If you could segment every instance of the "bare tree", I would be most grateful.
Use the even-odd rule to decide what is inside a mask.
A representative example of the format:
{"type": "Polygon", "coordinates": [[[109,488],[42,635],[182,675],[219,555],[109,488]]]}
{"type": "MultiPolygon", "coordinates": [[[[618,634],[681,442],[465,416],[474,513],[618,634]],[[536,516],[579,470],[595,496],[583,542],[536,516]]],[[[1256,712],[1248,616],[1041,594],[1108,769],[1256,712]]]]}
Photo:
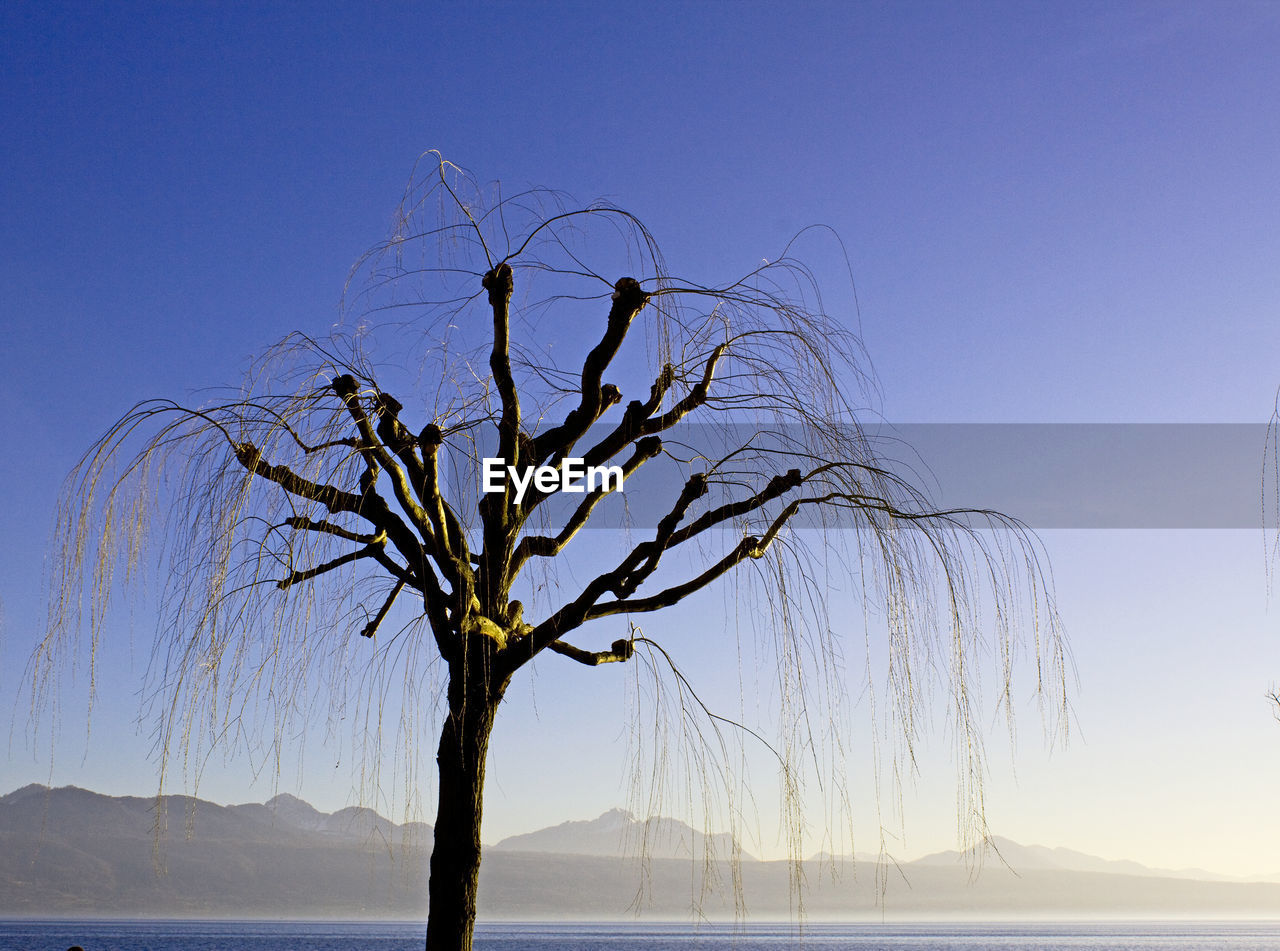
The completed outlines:
{"type": "MultiPolygon", "coordinates": [[[[137,405],[89,450],[65,493],[50,628],[33,661],[33,691],[47,698],[53,672],[86,625],[95,651],[117,567],[146,564],[148,538],[165,545],[169,581],[154,681],[162,760],[209,737],[233,743],[254,735],[256,721],[279,725],[309,714],[318,669],[336,707],[364,704],[382,724],[378,697],[427,698],[433,665],[443,687],[436,822],[429,891],[428,949],[469,948],[475,919],[486,752],[499,703],[518,671],[545,651],[588,666],[644,659],[673,678],[687,712],[700,704],[671,655],[683,632],[641,634],[636,623],[725,578],[764,593],[756,623],[791,682],[784,695],[783,783],[794,805],[793,754],[817,743],[804,704],[788,701],[838,665],[841,627],[827,609],[833,585],[877,606],[889,644],[889,701],[909,757],[927,680],[943,683],[960,749],[965,831],[982,834],[979,667],[994,656],[998,695],[1011,711],[1015,647],[1029,643],[1037,690],[1062,705],[1063,648],[1034,540],[1016,521],[994,513],[936,509],[858,424],[857,408],[869,385],[858,339],[824,307],[811,273],[787,253],[728,285],[703,286],[671,278],[649,232],[629,214],[608,205],[568,208],[559,195],[539,190],[488,199],[472,179],[442,161],[407,189],[392,237],[357,265],[348,309],[362,322],[323,342],[295,335],[273,350],[231,397],[194,407],[164,400],[137,405]],[[564,581],[575,548],[588,550],[564,581]]],[[[728,722],[702,710],[715,731],[728,722]]]]}

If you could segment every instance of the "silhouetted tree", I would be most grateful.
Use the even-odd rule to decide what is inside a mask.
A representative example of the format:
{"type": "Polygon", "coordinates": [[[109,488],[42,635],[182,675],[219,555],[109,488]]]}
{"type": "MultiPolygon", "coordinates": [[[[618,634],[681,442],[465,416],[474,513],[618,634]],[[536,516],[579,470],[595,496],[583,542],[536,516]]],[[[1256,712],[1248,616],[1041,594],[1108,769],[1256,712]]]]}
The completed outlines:
{"type": "Polygon", "coordinates": [[[976,720],[977,666],[991,647],[1003,702],[1010,703],[1015,634],[1030,631],[1037,685],[1061,697],[1062,647],[1032,538],[1014,521],[994,513],[938,510],[878,452],[854,411],[867,382],[858,338],[825,311],[810,271],[787,254],[731,284],[705,287],[671,278],[648,231],[614,206],[566,208],[558,195],[538,190],[486,201],[474,181],[443,161],[407,190],[392,237],[358,264],[349,308],[363,323],[323,342],[295,335],[273,350],[232,398],[192,407],[164,400],[137,405],[90,449],[65,493],[51,627],[33,662],[34,689],[41,698],[86,605],[95,649],[116,566],[146,563],[145,540],[161,538],[170,561],[161,646],[154,672],[163,766],[173,748],[252,735],[254,720],[278,724],[311,710],[311,671],[324,668],[332,703],[377,709],[393,670],[402,670],[404,697],[426,690],[425,645],[443,662],[438,798],[429,890],[428,949],[470,948],[475,917],[486,753],[499,702],[521,668],[546,651],[585,665],[628,662],[640,654],[674,675],[688,715],[702,714],[669,650],[680,635],[641,634],[634,623],[726,578],[764,592],[756,620],[791,682],[781,693],[791,739],[778,745],[788,800],[795,808],[794,761],[816,741],[797,697],[840,655],[838,625],[826,608],[833,585],[880,604],[888,645],[891,704],[909,751],[931,663],[948,692],[970,830],[981,832],[981,731],[976,720]],[[626,491],[607,481],[574,495],[525,478],[532,467],[571,468],[619,466],[626,491]],[[483,491],[485,458],[513,468],[497,491],[483,491]],[[573,556],[582,547],[573,585],[548,569],[573,556]],[[148,531],[156,508],[168,514],[158,532],[148,531]],[[373,671],[363,689],[353,671],[373,671]]]}

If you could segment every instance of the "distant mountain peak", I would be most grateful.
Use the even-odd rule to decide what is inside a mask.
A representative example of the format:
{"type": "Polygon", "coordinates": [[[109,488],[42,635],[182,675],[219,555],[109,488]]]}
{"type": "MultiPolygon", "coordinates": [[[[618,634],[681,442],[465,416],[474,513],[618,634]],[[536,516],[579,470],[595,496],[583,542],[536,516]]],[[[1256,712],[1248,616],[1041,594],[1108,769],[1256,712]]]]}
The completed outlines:
{"type": "Polygon", "coordinates": [[[267,807],[277,808],[283,806],[303,806],[309,809],[315,809],[309,803],[289,793],[279,793],[264,803],[267,807]]]}
{"type": "Polygon", "coordinates": [[[616,807],[605,811],[595,822],[608,822],[620,824],[626,824],[636,821],[634,815],[629,811],[619,807],[616,807]]]}
{"type": "MultiPolygon", "coordinates": [[[[726,833],[715,834],[709,837],[685,823],[669,817],[653,817],[641,820],[625,809],[613,807],[592,820],[569,820],[553,826],[503,839],[489,848],[504,851],[519,851],[586,856],[620,856],[630,854],[644,854],[651,858],[701,858],[708,851],[718,858],[729,858],[739,851],[732,836],[726,833]]],[[[744,852],[742,858],[754,858],[744,852]]]]}
{"type": "Polygon", "coordinates": [[[51,787],[41,784],[32,783],[14,790],[0,797],[0,802],[16,802],[34,795],[46,795],[51,791],[51,787]]]}
{"type": "Polygon", "coordinates": [[[1037,870],[1212,881],[1231,880],[1225,876],[1197,868],[1174,870],[1148,867],[1132,860],[1107,859],[1068,848],[1037,845],[1025,845],[1001,836],[991,836],[964,851],[950,850],[927,855],[909,864],[916,865],[1007,865],[1014,873],[1037,870]]]}

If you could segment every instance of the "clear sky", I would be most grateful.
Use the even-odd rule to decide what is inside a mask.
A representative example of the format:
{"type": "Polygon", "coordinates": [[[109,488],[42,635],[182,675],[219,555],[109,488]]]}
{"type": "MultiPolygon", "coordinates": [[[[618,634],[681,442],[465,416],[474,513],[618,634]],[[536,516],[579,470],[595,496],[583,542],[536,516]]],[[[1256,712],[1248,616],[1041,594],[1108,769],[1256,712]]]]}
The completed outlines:
{"type": "MultiPolygon", "coordinates": [[[[321,334],[337,321],[343,281],[358,255],[384,237],[416,156],[432,148],[486,180],[559,187],[585,201],[604,196],[638,215],[660,239],[673,270],[711,282],[744,272],[808,223],[829,224],[843,238],[858,288],[860,328],[880,379],[883,416],[900,422],[1267,422],[1280,379],[1280,7],[1266,3],[749,3],[334,5],[69,4],[9,2],[0,9],[0,133],[3,137],[0,339],[10,393],[0,457],[0,700],[17,715],[0,787],[53,779],[123,795],[152,793],[156,767],[134,719],[155,618],[123,611],[114,620],[86,751],[79,679],[66,695],[58,754],[27,741],[19,675],[43,620],[44,550],[60,481],[96,435],[137,400],[237,382],[253,354],[295,328],[321,334]]],[[[1259,530],[1045,531],[1079,679],[1071,744],[1048,753],[1032,715],[1024,717],[1013,762],[996,723],[987,815],[997,834],[1161,866],[1279,874],[1280,729],[1264,696],[1280,677],[1263,531],[1259,530]]],[[[495,738],[485,832],[488,841],[625,803],[623,671],[540,663],[535,686],[517,685],[495,738]]],[[[953,774],[942,738],[922,754],[920,780],[905,800],[901,858],[956,845],[953,774]]],[[[312,742],[303,767],[288,766],[277,785],[332,810],[351,801],[350,759],[312,742]]],[[[208,769],[201,792],[218,801],[264,800],[278,788],[234,759],[208,769]]],[[[730,703],[738,681],[718,673],[707,657],[703,688],[730,703]]],[[[759,852],[778,854],[770,802],[762,795],[759,852]]],[[[819,272],[840,274],[827,248],[814,251],[819,272]]]]}

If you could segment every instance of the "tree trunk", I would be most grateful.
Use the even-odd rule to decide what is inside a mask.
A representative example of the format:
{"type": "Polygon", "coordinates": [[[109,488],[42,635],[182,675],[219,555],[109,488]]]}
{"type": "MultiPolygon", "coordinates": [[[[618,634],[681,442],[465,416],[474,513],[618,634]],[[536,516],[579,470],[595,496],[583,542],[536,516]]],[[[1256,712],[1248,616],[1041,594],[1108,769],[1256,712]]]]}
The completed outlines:
{"type": "Polygon", "coordinates": [[[448,693],[449,711],[443,727],[437,758],[439,770],[438,806],[430,868],[429,907],[426,939],[426,951],[470,951],[476,915],[476,904],[481,854],[482,801],[486,755],[501,690],[492,687],[485,669],[470,664],[472,678],[467,677],[467,664],[451,671],[448,693]]]}

